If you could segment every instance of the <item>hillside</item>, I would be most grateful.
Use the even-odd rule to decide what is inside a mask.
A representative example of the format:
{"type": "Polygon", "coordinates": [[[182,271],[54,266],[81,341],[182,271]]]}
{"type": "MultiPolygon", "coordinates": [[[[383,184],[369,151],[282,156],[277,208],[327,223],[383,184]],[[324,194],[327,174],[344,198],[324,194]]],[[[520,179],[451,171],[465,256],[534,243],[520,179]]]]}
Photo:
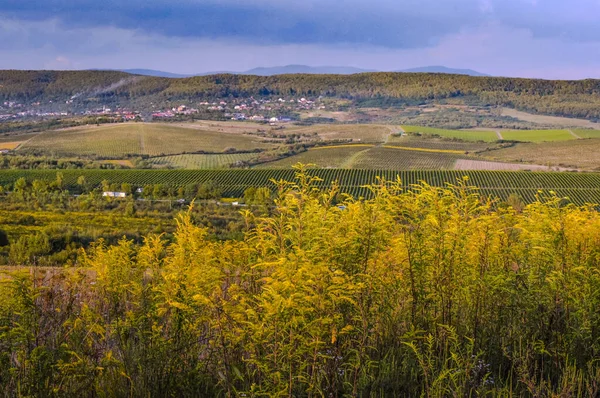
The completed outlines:
{"type": "Polygon", "coordinates": [[[487,77],[474,77],[463,75],[408,73],[369,73],[350,75],[319,75],[303,74],[267,76],[233,75],[227,74],[175,79],[132,75],[122,72],[102,71],[0,71],[0,101],[19,101],[30,103],[37,101],[93,101],[100,104],[121,103],[163,104],[169,101],[194,101],[203,99],[260,96],[324,96],[350,99],[360,106],[383,106],[448,101],[473,105],[498,105],[536,113],[585,118],[600,118],[600,80],[558,81],[531,79],[487,77]]]}

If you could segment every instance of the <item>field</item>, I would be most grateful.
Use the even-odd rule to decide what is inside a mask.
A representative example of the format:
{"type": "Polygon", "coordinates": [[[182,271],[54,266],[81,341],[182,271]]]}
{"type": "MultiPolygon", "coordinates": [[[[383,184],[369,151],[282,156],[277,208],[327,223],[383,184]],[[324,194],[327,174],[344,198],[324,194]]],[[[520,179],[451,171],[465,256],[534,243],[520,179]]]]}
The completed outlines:
{"type": "Polygon", "coordinates": [[[455,161],[459,158],[462,152],[455,151],[418,148],[409,148],[403,149],[399,147],[363,145],[343,145],[315,148],[291,157],[257,166],[257,168],[290,168],[297,163],[312,164],[319,168],[375,169],[406,170],[422,169],[429,170],[452,169],[455,161]]]}
{"type": "Polygon", "coordinates": [[[20,141],[16,142],[0,142],[0,149],[13,150],[19,146],[22,142],[20,141]]]}
{"type": "Polygon", "coordinates": [[[577,138],[567,130],[511,130],[509,131],[502,131],[501,134],[504,140],[512,141],[531,142],[541,142],[562,141],[573,140],[577,138]]]}
{"type": "Polygon", "coordinates": [[[594,129],[600,129],[600,124],[592,122],[588,120],[582,119],[542,115],[528,113],[509,108],[502,108],[502,115],[511,117],[520,120],[547,126],[574,127],[594,129]]]}
{"type": "Polygon", "coordinates": [[[543,171],[564,171],[546,166],[512,163],[507,163],[486,161],[465,159],[460,159],[455,162],[454,169],[457,170],[495,170],[516,171],[520,170],[543,171]]]}
{"type": "Polygon", "coordinates": [[[157,168],[173,168],[196,169],[214,169],[227,168],[231,165],[239,161],[247,161],[257,156],[253,153],[240,153],[238,154],[191,154],[175,155],[151,158],[147,160],[148,163],[157,168]]]}
{"type": "Polygon", "coordinates": [[[320,168],[349,168],[353,160],[359,153],[369,150],[374,146],[358,144],[359,145],[351,145],[329,146],[314,148],[296,155],[272,162],[259,165],[256,167],[263,168],[289,168],[298,163],[309,164],[313,164],[320,168]]]}
{"type": "Polygon", "coordinates": [[[357,169],[379,169],[402,170],[415,170],[419,169],[426,170],[452,169],[459,155],[455,154],[441,153],[435,153],[400,149],[388,147],[377,147],[359,154],[350,167],[357,169]]]}
{"type": "Polygon", "coordinates": [[[350,139],[356,141],[375,143],[385,142],[386,138],[395,130],[392,126],[388,126],[372,124],[329,124],[325,125],[303,126],[295,126],[291,125],[287,126],[282,130],[277,130],[277,133],[290,134],[311,134],[315,133],[323,140],[346,140],[350,139]]]}
{"type": "Polygon", "coordinates": [[[508,148],[486,152],[486,157],[495,160],[513,162],[525,162],[543,165],[557,166],[590,170],[600,170],[600,139],[583,139],[579,140],[539,143],[520,143],[508,148]]]}
{"type": "Polygon", "coordinates": [[[408,133],[417,133],[433,135],[438,135],[441,137],[458,139],[468,141],[478,141],[493,142],[498,140],[497,133],[490,131],[455,130],[441,129],[437,128],[416,126],[402,126],[403,130],[408,133]]]}
{"type": "MultiPolygon", "coordinates": [[[[342,191],[357,196],[370,196],[370,190],[364,186],[375,182],[377,177],[393,180],[400,177],[406,189],[422,180],[434,186],[444,186],[448,183],[454,183],[464,176],[469,176],[469,183],[480,188],[483,194],[505,198],[512,193],[517,193],[526,201],[534,201],[539,190],[552,191],[562,197],[569,197],[575,204],[592,203],[600,203],[600,173],[517,172],[505,171],[457,171],[453,170],[437,171],[351,170],[345,169],[314,169],[309,173],[323,179],[317,186],[326,189],[334,181],[338,181],[342,191]]],[[[274,187],[271,179],[292,181],[294,177],[294,170],[242,169],[233,170],[61,170],[67,187],[75,187],[78,177],[83,175],[90,184],[97,186],[104,180],[114,183],[127,182],[139,188],[147,184],[164,184],[174,186],[212,182],[223,188],[223,197],[241,197],[247,187],[274,187]]],[[[0,173],[0,185],[10,185],[22,177],[30,181],[35,179],[52,180],[56,179],[56,170],[7,170],[0,173]]]]}
{"type": "Polygon", "coordinates": [[[272,147],[273,145],[262,142],[259,138],[238,134],[224,134],[220,132],[189,128],[160,124],[134,123],[122,124],[96,127],[96,126],[44,132],[36,136],[20,147],[19,151],[33,150],[46,154],[61,156],[73,155],[112,158],[124,157],[130,155],[145,155],[156,156],[200,151],[213,152],[222,152],[230,147],[240,150],[247,150],[272,147]]]}
{"type": "Polygon", "coordinates": [[[477,152],[496,147],[498,145],[490,142],[465,141],[437,138],[412,136],[408,135],[403,135],[402,137],[396,136],[391,136],[386,145],[416,148],[432,149],[437,150],[449,150],[460,151],[464,153],[468,153],[477,152]]]}
{"type": "Polygon", "coordinates": [[[577,130],[573,130],[575,134],[583,139],[588,138],[600,138],[600,130],[584,129],[575,129],[577,130]]]}

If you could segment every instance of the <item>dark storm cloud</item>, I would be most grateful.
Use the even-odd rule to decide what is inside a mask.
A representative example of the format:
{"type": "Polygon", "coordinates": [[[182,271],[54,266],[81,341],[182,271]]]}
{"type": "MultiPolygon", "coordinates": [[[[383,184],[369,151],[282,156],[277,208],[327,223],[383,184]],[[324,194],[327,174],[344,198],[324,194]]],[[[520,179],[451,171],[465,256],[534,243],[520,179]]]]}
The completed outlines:
{"type": "Polygon", "coordinates": [[[383,46],[393,48],[415,48],[433,45],[444,35],[458,32],[462,27],[477,24],[481,19],[480,2],[475,0],[436,1],[430,0],[394,2],[390,1],[323,1],[307,0],[298,5],[280,1],[173,1],[167,2],[162,0],[149,2],[112,0],[99,1],[31,0],[5,0],[0,3],[0,15],[31,21],[58,19],[64,28],[112,26],[125,29],[133,29],[169,37],[240,40],[265,44],[333,44],[342,43],[383,46]]]}

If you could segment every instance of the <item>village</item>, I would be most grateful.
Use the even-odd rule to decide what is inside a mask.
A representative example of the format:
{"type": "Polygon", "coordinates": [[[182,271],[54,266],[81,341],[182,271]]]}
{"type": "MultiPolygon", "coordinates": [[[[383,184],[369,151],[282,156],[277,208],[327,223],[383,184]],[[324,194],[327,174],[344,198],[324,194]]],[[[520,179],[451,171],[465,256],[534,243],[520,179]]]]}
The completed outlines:
{"type": "Polygon", "coordinates": [[[249,97],[215,101],[203,101],[197,103],[182,101],[171,106],[155,109],[155,105],[145,106],[134,105],[122,107],[117,104],[112,106],[92,107],[70,100],[60,104],[50,101],[46,104],[35,102],[28,104],[11,101],[0,103],[0,122],[12,121],[84,116],[94,116],[111,118],[114,122],[123,121],[138,121],[167,120],[177,118],[194,118],[198,116],[213,113],[220,119],[224,119],[242,121],[246,120],[273,124],[290,122],[294,120],[293,115],[298,112],[316,110],[324,110],[328,107],[321,101],[321,97],[315,99],[305,98],[284,98],[270,99],[249,97]]]}

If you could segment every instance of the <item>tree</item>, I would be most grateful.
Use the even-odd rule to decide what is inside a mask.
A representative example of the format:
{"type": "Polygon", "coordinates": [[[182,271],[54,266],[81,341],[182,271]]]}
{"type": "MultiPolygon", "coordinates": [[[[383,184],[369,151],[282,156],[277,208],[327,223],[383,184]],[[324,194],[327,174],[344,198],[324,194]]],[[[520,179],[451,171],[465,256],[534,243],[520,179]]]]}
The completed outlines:
{"type": "Polygon", "coordinates": [[[7,233],[4,230],[0,229],[0,247],[4,247],[9,245],[10,244],[7,233]]]}

